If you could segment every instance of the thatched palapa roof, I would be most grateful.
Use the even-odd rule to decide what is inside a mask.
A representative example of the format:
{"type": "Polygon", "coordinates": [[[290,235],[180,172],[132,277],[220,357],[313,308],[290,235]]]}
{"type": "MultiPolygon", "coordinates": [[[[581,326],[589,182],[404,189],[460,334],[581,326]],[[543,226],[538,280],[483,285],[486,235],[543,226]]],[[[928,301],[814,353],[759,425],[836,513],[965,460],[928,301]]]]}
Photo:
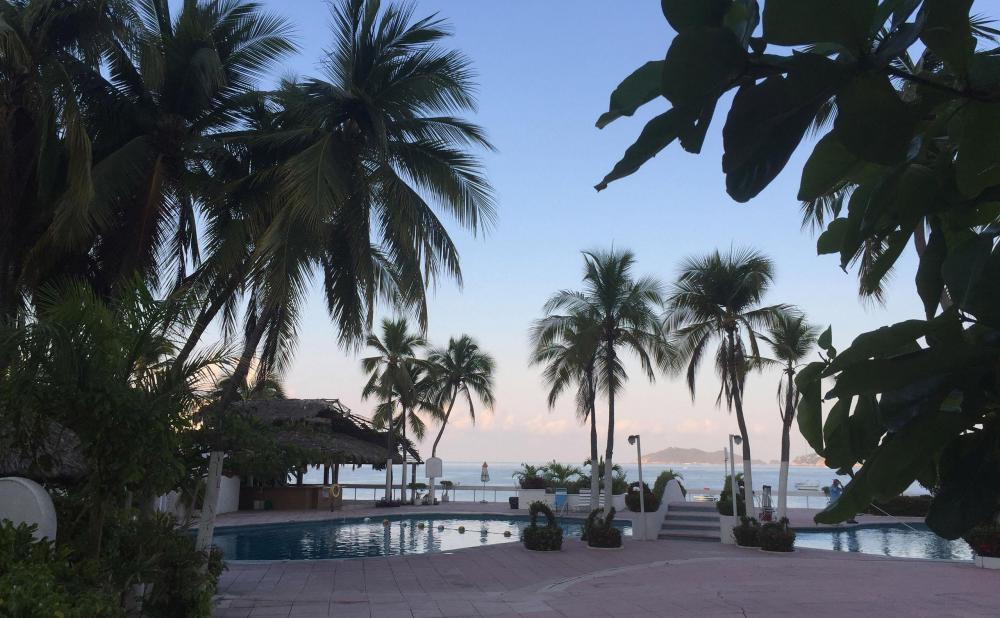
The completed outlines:
{"type": "Polygon", "coordinates": [[[86,476],[87,468],[82,456],[79,438],[77,434],[58,423],[50,422],[47,427],[47,433],[40,442],[36,450],[30,450],[13,435],[7,435],[0,431],[0,477],[9,476],[20,476],[40,482],[74,482],[86,476]]]}
{"type": "MultiPolygon", "coordinates": [[[[337,399],[268,399],[264,400],[247,400],[234,404],[234,411],[252,416],[275,427],[282,442],[319,453],[323,459],[308,463],[317,464],[334,463],[359,465],[364,464],[385,465],[387,432],[375,429],[370,420],[354,414],[337,399]]],[[[422,462],[420,456],[410,441],[406,441],[410,462],[422,462]]],[[[392,457],[395,464],[402,463],[400,440],[398,435],[396,439],[397,448],[392,457]]]]}

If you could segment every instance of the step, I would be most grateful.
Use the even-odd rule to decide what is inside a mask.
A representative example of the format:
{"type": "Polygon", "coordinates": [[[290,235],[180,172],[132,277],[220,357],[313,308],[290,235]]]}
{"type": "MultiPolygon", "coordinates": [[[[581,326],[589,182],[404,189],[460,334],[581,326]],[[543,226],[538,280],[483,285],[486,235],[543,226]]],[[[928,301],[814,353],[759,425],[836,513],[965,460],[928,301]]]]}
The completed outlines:
{"type": "Polygon", "coordinates": [[[719,542],[719,534],[708,534],[703,531],[663,532],[661,531],[658,536],[658,539],[666,539],[707,542],[719,542]]]}
{"type": "Polygon", "coordinates": [[[719,530],[719,523],[709,524],[700,524],[685,522],[663,522],[663,526],[660,526],[660,530],[719,530]]]}
{"type": "Polygon", "coordinates": [[[718,514],[714,514],[704,513],[705,514],[691,513],[675,514],[668,511],[665,518],[666,520],[677,521],[701,521],[718,522],[719,518],[718,514]]]}
{"type": "Polygon", "coordinates": [[[694,512],[705,512],[718,513],[715,503],[693,503],[686,502],[682,503],[670,503],[667,508],[668,513],[673,511],[694,512]]]}

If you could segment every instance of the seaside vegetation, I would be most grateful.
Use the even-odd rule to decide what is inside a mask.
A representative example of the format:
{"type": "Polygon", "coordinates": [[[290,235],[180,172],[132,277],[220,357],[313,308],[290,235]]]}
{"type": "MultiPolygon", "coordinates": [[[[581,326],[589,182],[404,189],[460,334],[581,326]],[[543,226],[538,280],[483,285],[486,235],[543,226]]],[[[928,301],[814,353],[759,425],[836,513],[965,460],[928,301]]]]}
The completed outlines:
{"type": "MultiPolygon", "coordinates": [[[[218,488],[218,476],[202,481],[207,471],[296,469],[301,453],[267,452],[267,428],[252,427],[231,413],[231,404],[247,396],[280,396],[280,379],[293,357],[303,304],[314,274],[342,347],[364,344],[376,314],[387,310],[412,317],[421,332],[427,324],[426,287],[442,277],[461,282],[460,259],[444,219],[476,235],[490,230],[497,208],[477,152],[492,148],[483,129],[461,117],[476,109],[471,61],[445,43],[451,29],[438,16],[419,18],[408,5],[374,0],[338,0],[330,4],[331,41],[315,75],[281,81],[272,91],[262,88],[296,48],[294,24],[248,0],[170,3],[166,0],[4,0],[0,2],[0,219],[0,453],[15,449],[31,476],[47,483],[61,510],[55,548],[25,547],[24,532],[15,532],[13,565],[5,553],[3,578],[31,579],[39,612],[58,616],[66,592],[77,605],[63,614],[116,615],[128,607],[145,615],[207,616],[222,561],[211,549],[212,512],[201,521],[197,545],[179,523],[154,511],[152,499],[175,490],[195,509],[218,488]],[[68,449],[53,448],[53,437],[72,434],[68,449]],[[106,597],[115,600],[112,610],[92,609],[106,597]],[[207,341],[216,326],[222,340],[207,341]]],[[[451,372],[430,389],[438,408],[474,391],[488,408],[491,398],[451,372]]],[[[413,411],[419,398],[407,392],[404,406],[413,411]]],[[[2,586],[4,603],[15,588],[2,586]]]]}
{"type": "Polygon", "coordinates": [[[841,498],[815,517],[821,523],[845,522],[874,500],[896,497],[915,481],[930,489],[933,499],[925,522],[939,535],[954,540],[975,526],[997,520],[1000,504],[1000,294],[996,281],[1000,273],[1000,149],[1000,68],[996,29],[974,13],[974,1],[929,0],[837,3],[820,0],[721,0],[698,12],[686,0],[662,0],[663,17],[675,32],[664,57],[646,63],[620,83],[596,126],[603,127],[653,101],[667,101],[671,107],[653,118],[596,189],[631,174],[675,141],[687,152],[699,153],[719,105],[723,105],[722,162],[726,190],[736,202],[750,202],[774,180],[811,129],[819,135],[803,168],[797,198],[802,204],[804,227],[820,230],[816,253],[838,255],[841,269],[856,268],[861,298],[883,302],[887,278],[911,243],[919,261],[913,286],[926,316],[859,334],[847,348],[835,348],[830,328],[817,339],[822,358],[805,366],[796,377],[798,430],[832,470],[854,473],[841,498]]]}

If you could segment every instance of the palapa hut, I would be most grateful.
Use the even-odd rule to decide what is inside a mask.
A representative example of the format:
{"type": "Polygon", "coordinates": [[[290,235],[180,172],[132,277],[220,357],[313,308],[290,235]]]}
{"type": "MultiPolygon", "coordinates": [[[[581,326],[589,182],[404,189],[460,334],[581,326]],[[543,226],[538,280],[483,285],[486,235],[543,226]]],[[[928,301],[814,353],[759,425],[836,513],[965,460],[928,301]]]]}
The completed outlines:
{"type": "MultiPolygon", "coordinates": [[[[296,471],[297,480],[294,485],[280,484],[263,488],[251,478],[244,479],[244,486],[240,494],[240,509],[261,508],[266,504],[274,509],[297,509],[336,508],[343,496],[333,496],[328,486],[338,484],[340,465],[371,465],[378,469],[384,469],[387,459],[387,433],[374,428],[370,420],[354,414],[337,399],[263,399],[243,401],[234,405],[234,411],[263,423],[274,430],[273,438],[286,450],[300,452],[310,460],[300,462],[296,471]],[[322,466],[324,470],[323,485],[303,485],[303,471],[312,466],[322,466]]],[[[411,441],[403,441],[397,434],[393,440],[395,447],[392,453],[393,464],[403,464],[402,449],[406,447],[408,463],[414,466],[423,461],[411,441]]]]}
{"type": "Polygon", "coordinates": [[[47,428],[47,433],[37,446],[36,450],[29,451],[16,437],[0,431],[0,477],[13,476],[28,478],[37,482],[61,484],[76,483],[86,476],[87,468],[80,449],[80,442],[77,434],[56,422],[49,422],[47,428]]]}

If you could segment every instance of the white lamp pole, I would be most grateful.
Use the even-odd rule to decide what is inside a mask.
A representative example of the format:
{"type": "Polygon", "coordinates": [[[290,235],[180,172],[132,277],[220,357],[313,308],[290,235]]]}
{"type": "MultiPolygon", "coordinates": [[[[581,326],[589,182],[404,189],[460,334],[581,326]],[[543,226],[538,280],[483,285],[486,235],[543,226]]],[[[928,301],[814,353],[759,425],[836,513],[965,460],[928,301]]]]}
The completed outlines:
{"type": "Polygon", "coordinates": [[[641,457],[641,443],[639,434],[628,436],[628,441],[630,445],[634,444],[637,449],[637,456],[639,483],[640,505],[640,514],[639,518],[642,522],[642,537],[644,541],[647,535],[644,499],[644,490],[641,457]]]}

